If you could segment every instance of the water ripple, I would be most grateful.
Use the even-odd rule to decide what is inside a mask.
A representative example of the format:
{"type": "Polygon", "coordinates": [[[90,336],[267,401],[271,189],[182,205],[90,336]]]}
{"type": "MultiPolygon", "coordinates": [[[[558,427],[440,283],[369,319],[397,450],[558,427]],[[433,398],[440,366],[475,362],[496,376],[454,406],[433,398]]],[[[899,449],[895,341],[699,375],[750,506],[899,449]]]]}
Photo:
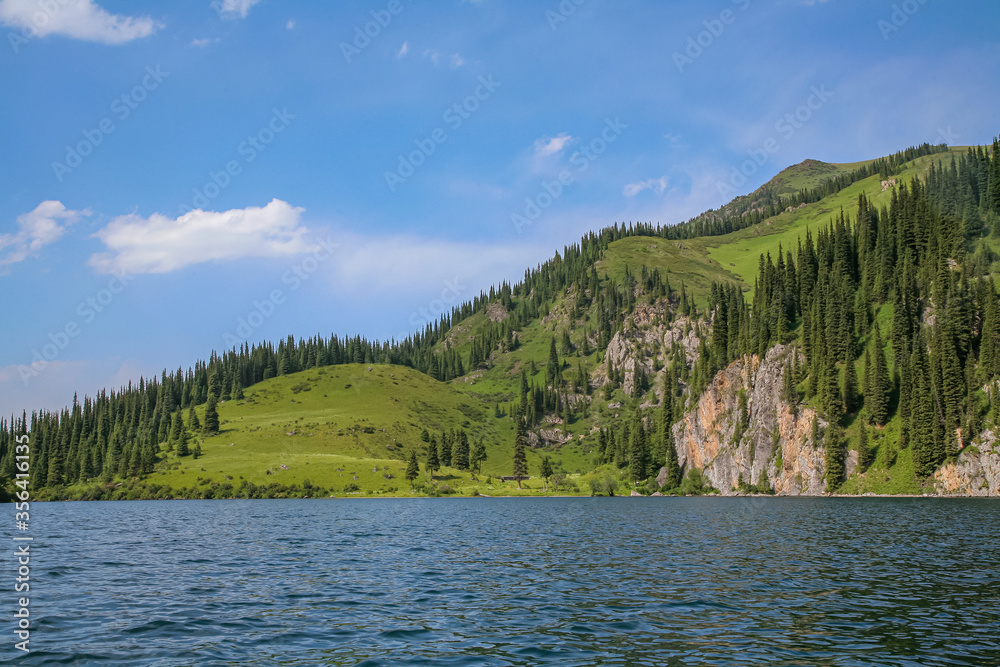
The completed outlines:
{"type": "Polygon", "coordinates": [[[0,661],[29,665],[525,665],[853,665],[900,666],[1000,665],[1000,505],[990,501],[919,499],[483,499],[344,501],[185,501],[39,504],[32,558],[32,654],[16,655],[8,642],[0,651],[0,661]]]}

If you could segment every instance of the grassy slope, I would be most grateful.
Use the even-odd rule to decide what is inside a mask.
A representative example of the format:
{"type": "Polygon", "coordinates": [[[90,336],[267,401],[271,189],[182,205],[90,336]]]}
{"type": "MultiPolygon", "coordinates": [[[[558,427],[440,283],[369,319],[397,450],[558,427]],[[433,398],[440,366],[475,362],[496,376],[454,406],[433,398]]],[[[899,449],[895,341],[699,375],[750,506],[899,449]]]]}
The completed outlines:
{"type": "MultiPolygon", "coordinates": [[[[410,487],[402,475],[411,448],[421,447],[420,430],[466,429],[472,440],[482,438],[490,454],[478,481],[456,470],[445,469],[434,477],[464,493],[475,489],[487,494],[516,492],[514,485],[485,484],[486,476],[510,474],[513,436],[512,421],[494,416],[494,403],[504,406],[517,397],[521,369],[536,367],[528,382],[543,383],[550,339],[567,329],[578,346],[585,328],[596,328],[586,317],[571,324],[566,304],[560,298],[545,319],[528,324],[521,332],[521,347],[508,354],[494,356],[490,370],[476,370],[447,384],[404,367],[352,365],[317,369],[266,381],[247,390],[247,400],[220,405],[223,433],[203,441],[203,459],[169,457],[149,481],[172,486],[190,486],[201,480],[240,482],[299,484],[305,479],[341,494],[346,484],[356,484],[362,493],[407,495],[410,487]]],[[[751,292],[760,253],[776,254],[779,244],[792,250],[808,228],[817,229],[842,209],[853,217],[858,194],[863,192],[878,205],[888,204],[891,192],[882,192],[877,175],[824,200],[778,216],[761,225],[724,236],[678,241],[644,237],[625,238],[612,244],[598,267],[599,274],[620,281],[627,265],[636,276],[643,266],[659,269],[677,290],[682,282],[700,305],[704,305],[712,281],[735,281],[751,292]]],[[[606,404],[624,399],[618,391],[609,402],[594,393],[590,419],[577,418],[573,423],[544,425],[573,437],[564,445],[545,451],[528,451],[530,473],[538,475],[541,455],[549,455],[567,473],[584,473],[592,468],[590,453],[597,443],[592,430],[595,415],[613,416],[606,404]]],[[[876,465],[863,479],[848,481],[845,491],[914,492],[912,474],[906,475],[908,452],[900,452],[887,472],[881,446],[876,465]]],[[[825,178],[852,170],[863,163],[838,165],[809,161],[781,172],[772,183],[782,193],[813,186],[825,178]]],[[[466,359],[471,339],[490,323],[485,314],[476,314],[451,331],[448,340],[466,359]]],[[[597,350],[585,358],[571,356],[563,373],[574,375],[578,359],[588,371],[601,362],[597,350]]],[[[902,181],[926,170],[931,160],[949,158],[940,154],[919,159],[896,178],[902,181]]],[[[873,435],[882,442],[895,442],[898,426],[891,421],[884,432],[873,435]]],[[[537,490],[540,480],[527,483],[537,490]]]]}
{"type": "MultiPolygon", "coordinates": [[[[247,389],[245,401],[229,401],[219,406],[221,433],[201,441],[203,456],[198,459],[170,454],[149,481],[178,488],[211,482],[228,482],[237,487],[243,479],[258,485],[273,483],[298,486],[305,480],[341,495],[347,485],[356,484],[362,493],[406,495],[411,487],[403,476],[410,451],[417,447],[419,461],[424,462],[420,433],[425,427],[433,432],[464,427],[472,440],[484,439],[489,455],[477,483],[470,473],[444,468],[434,478],[465,492],[477,487],[487,494],[502,485],[486,486],[485,477],[511,473],[513,429],[510,419],[497,419],[482,401],[461,391],[456,385],[438,382],[412,369],[398,366],[354,364],[320,368],[268,380],[247,389]]],[[[541,463],[537,452],[529,452],[529,466],[536,474],[541,463]]]]}
{"type": "MultiPolygon", "coordinates": [[[[689,243],[692,249],[701,251],[740,278],[752,288],[757,272],[759,255],[769,252],[776,261],[779,244],[785,250],[792,249],[794,255],[798,240],[804,238],[807,229],[815,230],[830,223],[832,218],[839,215],[841,209],[853,219],[856,213],[858,196],[863,193],[878,207],[889,204],[892,190],[882,191],[881,178],[877,175],[858,182],[833,195],[799,209],[783,213],[761,224],[726,235],[693,239],[689,243]]],[[[938,154],[920,158],[914,161],[895,177],[899,183],[908,183],[912,177],[926,173],[934,160],[950,160],[949,154],[938,154]]],[[[962,147],[951,148],[951,153],[958,155],[968,150],[962,147]]],[[[847,171],[856,165],[839,165],[847,171]]]]}
{"type": "Polygon", "coordinates": [[[621,281],[624,277],[626,265],[633,275],[638,276],[643,265],[651,270],[656,268],[669,280],[672,288],[679,290],[682,282],[689,294],[694,296],[699,306],[705,306],[712,282],[743,282],[740,277],[704,251],[700,244],[688,240],[678,241],[647,237],[629,237],[612,243],[605,256],[598,264],[598,272],[602,275],[607,274],[612,280],[621,281]]]}

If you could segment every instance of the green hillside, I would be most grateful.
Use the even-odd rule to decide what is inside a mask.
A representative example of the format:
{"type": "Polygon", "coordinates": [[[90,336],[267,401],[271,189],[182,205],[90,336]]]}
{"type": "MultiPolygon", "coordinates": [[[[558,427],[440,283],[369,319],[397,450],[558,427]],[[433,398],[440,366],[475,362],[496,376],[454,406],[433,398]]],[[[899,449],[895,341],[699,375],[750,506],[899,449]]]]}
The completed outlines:
{"type": "MultiPolygon", "coordinates": [[[[664,427],[683,418],[718,372],[745,354],[761,354],[776,343],[799,345],[810,363],[783,392],[828,418],[844,450],[856,450],[862,424],[868,427],[871,464],[839,486],[846,493],[918,493],[926,488],[927,471],[954,455],[945,429],[919,436],[919,455],[902,445],[920,425],[900,407],[901,373],[927,370],[927,389],[947,404],[949,425],[978,428],[999,418],[982,388],[1000,369],[989,342],[996,317],[980,279],[1000,277],[1000,193],[1000,160],[981,149],[923,147],[878,160],[836,165],[812,160],[790,167],[753,193],[677,227],[617,226],[592,233],[514,285],[502,284],[399,344],[321,337],[244,347],[118,393],[102,393],[60,414],[39,413],[32,418],[36,457],[31,480],[38,497],[91,498],[503,494],[542,493],[542,459],[550,459],[554,480],[547,493],[653,491],[652,480],[673,447],[664,427]],[[875,424],[863,397],[854,405],[849,367],[858,383],[867,370],[862,352],[871,353],[875,321],[882,331],[883,351],[893,375],[892,409],[875,424]],[[431,475],[427,469],[430,443],[445,461],[462,441],[485,446],[482,465],[444,465],[431,475]],[[954,336],[955,363],[936,352],[924,360],[909,337],[892,339],[896,327],[926,330],[933,347],[954,336]],[[524,424],[528,475],[523,489],[497,478],[513,474],[516,423],[524,424]],[[794,275],[758,275],[762,256],[779,259],[779,248],[793,256],[794,275]],[[809,307],[799,297],[825,305],[812,316],[846,322],[808,330],[809,307]],[[893,316],[896,292],[912,292],[905,321],[893,316]],[[934,298],[960,304],[924,322],[934,298]],[[799,246],[815,244],[822,258],[805,267],[799,246]],[[942,390],[943,378],[976,377],[976,384],[942,390]],[[859,227],[859,201],[874,212],[872,229],[859,227]],[[407,462],[415,452],[421,470],[412,485],[405,477],[407,462]],[[903,252],[915,252],[914,266],[902,284],[903,252]],[[210,400],[217,399],[219,432],[208,426],[210,400]],[[822,352],[829,344],[840,356],[828,358],[805,345],[815,340],[822,352]],[[970,338],[958,323],[975,315],[978,325],[970,338]],[[892,199],[915,179],[905,206],[892,199]],[[782,299],[785,318],[779,323],[771,298],[782,299]],[[818,293],[799,292],[799,281],[808,279],[818,293]],[[954,157],[964,170],[943,176],[954,157]],[[978,187],[981,206],[970,204],[978,187]]],[[[0,422],[0,476],[13,480],[13,438],[18,426],[0,422]]],[[[663,489],[696,493],[707,489],[694,470],[663,489]]]]}

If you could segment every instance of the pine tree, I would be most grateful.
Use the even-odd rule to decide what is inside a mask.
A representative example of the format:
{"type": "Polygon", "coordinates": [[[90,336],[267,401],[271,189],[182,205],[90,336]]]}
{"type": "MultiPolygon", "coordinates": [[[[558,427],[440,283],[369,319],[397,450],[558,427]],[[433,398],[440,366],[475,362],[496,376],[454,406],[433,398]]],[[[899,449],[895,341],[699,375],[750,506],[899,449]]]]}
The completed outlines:
{"type": "Polygon", "coordinates": [[[433,480],[433,473],[440,468],[440,462],[438,452],[438,445],[436,441],[435,436],[431,435],[427,448],[427,454],[425,466],[430,476],[430,479],[433,480]]]}
{"type": "Polygon", "coordinates": [[[548,489],[549,478],[553,476],[553,470],[550,457],[546,456],[542,458],[540,474],[544,481],[546,492],[548,489]]]}
{"type": "Polygon", "coordinates": [[[188,411],[188,426],[193,433],[200,432],[202,427],[194,407],[194,403],[192,402],[188,411]]]}
{"type": "Polygon", "coordinates": [[[665,460],[666,478],[663,486],[664,490],[672,490],[678,487],[681,482],[681,472],[675,443],[671,429],[668,425],[667,427],[662,429],[661,436],[665,444],[666,456],[665,460]]]}
{"type": "Polygon", "coordinates": [[[410,451],[412,452],[405,472],[405,477],[411,484],[411,488],[413,488],[413,484],[419,475],[419,466],[416,455],[416,449],[410,451]]]}
{"type": "Polygon", "coordinates": [[[869,379],[866,391],[865,402],[872,419],[877,425],[882,426],[887,423],[889,416],[889,406],[891,387],[884,350],[884,344],[877,321],[874,336],[874,348],[872,356],[872,367],[869,373],[869,379]]]}
{"type": "Polygon", "coordinates": [[[469,470],[469,457],[470,451],[468,438],[466,433],[463,428],[454,442],[452,456],[452,466],[461,470],[465,471],[469,470]]]}
{"type": "Polygon", "coordinates": [[[629,464],[630,472],[633,483],[637,484],[648,477],[649,457],[649,451],[645,428],[643,426],[641,414],[637,414],[635,424],[632,433],[632,439],[629,452],[629,464]]]}
{"type": "Polygon", "coordinates": [[[188,444],[188,435],[187,430],[183,427],[183,423],[178,412],[175,424],[182,424],[178,433],[176,429],[174,430],[177,434],[174,438],[177,454],[180,457],[186,456],[190,454],[190,450],[188,444]]]}
{"type": "Polygon", "coordinates": [[[561,376],[561,367],[556,349],[555,338],[550,338],[550,347],[548,361],[546,365],[546,384],[554,387],[560,384],[561,376]]]}
{"type": "Polygon", "coordinates": [[[200,442],[197,442],[192,450],[192,454],[194,459],[199,459],[202,455],[202,450],[200,442]]]}
{"type": "Polygon", "coordinates": [[[447,433],[443,432],[441,436],[439,458],[441,467],[451,467],[452,463],[452,444],[454,439],[447,433]]]}
{"type": "Polygon", "coordinates": [[[469,462],[471,467],[474,469],[477,474],[481,473],[481,464],[487,460],[487,453],[486,448],[482,440],[477,440],[473,445],[470,454],[469,462]]]}
{"type": "Polygon", "coordinates": [[[210,392],[205,411],[205,418],[203,431],[206,436],[212,436],[219,432],[220,425],[218,412],[216,395],[210,392]]]}
{"type": "Polygon", "coordinates": [[[874,452],[869,443],[868,435],[866,427],[864,423],[860,423],[858,433],[858,471],[863,472],[869,468],[873,461],[873,456],[874,452]]]}
{"type": "Polygon", "coordinates": [[[526,447],[526,437],[524,423],[519,419],[516,426],[513,460],[513,466],[512,475],[517,477],[518,488],[521,489],[521,477],[528,475],[528,470],[525,447],[526,447]]]}
{"type": "Polygon", "coordinates": [[[835,492],[843,481],[845,466],[845,449],[842,434],[839,428],[831,424],[824,437],[825,459],[825,472],[824,477],[827,484],[827,490],[831,493],[835,492]]]}
{"type": "Polygon", "coordinates": [[[843,388],[842,395],[844,410],[848,414],[853,412],[856,406],[858,394],[857,381],[857,376],[854,361],[854,355],[849,349],[845,357],[845,367],[843,388]]]}

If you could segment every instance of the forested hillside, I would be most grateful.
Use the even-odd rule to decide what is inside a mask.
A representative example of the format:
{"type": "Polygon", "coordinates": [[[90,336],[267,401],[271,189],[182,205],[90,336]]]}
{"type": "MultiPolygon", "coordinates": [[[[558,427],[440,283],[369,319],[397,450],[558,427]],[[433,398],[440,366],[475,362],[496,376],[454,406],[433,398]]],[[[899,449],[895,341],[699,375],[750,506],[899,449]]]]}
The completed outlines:
{"type": "MultiPolygon", "coordinates": [[[[0,420],[0,477],[8,491],[16,480],[15,436],[31,433],[30,485],[44,497],[203,497],[206,491],[179,475],[213,468],[213,494],[225,496],[309,494],[313,484],[262,461],[234,479],[234,448],[265,447],[259,429],[273,429],[266,437],[289,439],[273,460],[297,452],[300,421],[313,425],[315,454],[377,461],[371,489],[397,493],[408,487],[387,482],[414,456],[430,493],[435,469],[450,469],[456,484],[478,483],[477,475],[525,474],[586,480],[592,492],[697,492],[784,491],[792,475],[820,474],[827,490],[926,492],[942,467],[991,452],[1000,419],[1000,311],[997,293],[1000,240],[1000,144],[993,145],[959,150],[925,145],[860,165],[792,168],[756,192],[679,225],[619,224],[588,235],[514,284],[500,284],[403,341],[378,342],[330,335],[241,346],[180,369],[77,401],[60,412],[41,411],[0,420]],[[361,364],[350,372],[378,379],[374,397],[415,407],[418,392],[427,407],[369,414],[364,425],[331,416],[356,385],[324,370],[361,364]],[[402,371],[423,373],[441,386],[442,391],[401,387],[402,371]],[[791,447],[811,447],[810,471],[784,457],[791,447]],[[780,390],[763,415],[762,368],[780,390]],[[708,424],[699,422],[709,399],[727,410],[708,424]],[[300,411],[302,391],[315,391],[308,412],[300,411]],[[366,445],[363,438],[380,432],[395,434],[366,445]],[[703,442],[712,438],[719,446],[706,453],[703,442]],[[766,447],[769,463],[755,459],[766,447]],[[450,406],[437,414],[433,401],[450,406]]],[[[326,493],[350,493],[343,471],[312,458],[310,475],[326,493]]]]}

